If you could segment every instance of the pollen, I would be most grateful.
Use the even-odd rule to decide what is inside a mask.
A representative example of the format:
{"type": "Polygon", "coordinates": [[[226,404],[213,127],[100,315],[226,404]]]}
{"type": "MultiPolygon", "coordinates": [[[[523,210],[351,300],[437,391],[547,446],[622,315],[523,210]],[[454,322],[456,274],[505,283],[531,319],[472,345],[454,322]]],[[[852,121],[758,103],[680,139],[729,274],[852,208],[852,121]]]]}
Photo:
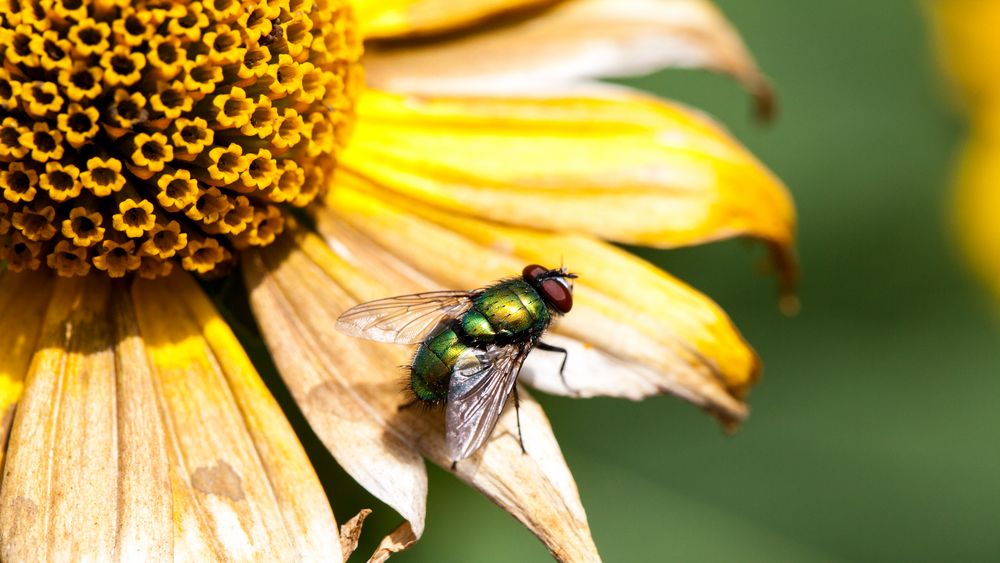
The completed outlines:
{"type": "Polygon", "coordinates": [[[0,3],[0,164],[0,262],[15,271],[47,268],[61,276],[160,277],[177,267],[210,277],[229,273],[241,249],[270,244],[283,231],[290,208],[306,206],[324,191],[354,121],[354,105],[362,87],[361,41],[348,0],[222,0],[179,2],[167,0],[23,0],[0,3]]]}

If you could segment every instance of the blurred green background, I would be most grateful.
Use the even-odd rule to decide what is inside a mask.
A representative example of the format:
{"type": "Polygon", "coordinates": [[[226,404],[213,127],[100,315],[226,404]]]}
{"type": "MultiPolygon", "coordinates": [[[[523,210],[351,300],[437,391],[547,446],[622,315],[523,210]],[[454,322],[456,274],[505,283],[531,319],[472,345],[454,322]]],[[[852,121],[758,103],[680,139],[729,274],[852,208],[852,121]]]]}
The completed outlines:
{"type": "MultiPolygon", "coordinates": [[[[764,379],[751,395],[752,416],[739,434],[729,438],[699,410],[666,397],[639,403],[598,399],[583,401],[536,395],[546,408],[581,493],[597,545],[606,561],[885,561],[996,560],[1000,553],[997,513],[1000,502],[1000,407],[1000,332],[990,300],[965,271],[948,231],[948,184],[962,129],[938,77],[920,3],[902,0],[811,2],[796,0],[718,0],[781,93],[782,110],[777,124],[760,128],[748,117],[748,97],[728,80],[701,72],[670,71],[630,83],[706,110],[722,121],[790,186],[800,211],[803,313],[790,319],[777,312],[774,280],[758,274],[764,251],[738,241],[672,252],[638,251],[720,302],[765,360],[764,379]]],[[[427,530],[421,542],[397,561],[548,561],[547,553],[537,540],[510,517],[445,472],[431,466],[427,530]]],[[[313,436],[305,437],[341,522],[363,507],[375,507],[356,560],[363,560],[400,517],[367,495],[329,459],[313,436]]]]}

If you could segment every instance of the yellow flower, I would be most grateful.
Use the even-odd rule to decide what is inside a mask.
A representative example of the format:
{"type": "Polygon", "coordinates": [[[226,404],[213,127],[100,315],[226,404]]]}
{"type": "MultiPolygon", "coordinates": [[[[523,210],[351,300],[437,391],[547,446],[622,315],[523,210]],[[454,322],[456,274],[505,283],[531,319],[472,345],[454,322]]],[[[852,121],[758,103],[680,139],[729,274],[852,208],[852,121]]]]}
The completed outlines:
{"type": "MultiPolygon", "coordinates": [[[[574,308],[549,338],[571,351],[564,385],[555,358],[532,354],[522,373],[523,382],[549,393],[634,399],[670,393],[701,407],[732,429],[747,415],[746,394],[759,375],[760,361],[720,308],[694,289],[606,241],[671,248],[733,237],[759,238],[773,250],[784,287],[794,284],[792,203],[780,181],[709,118],[685,107],[589,79],[696,65],[736,76],[753,93],[763,113],[770,108],[770,91],[736,34],[712,4],[699,0],[353,0],[218,0],[206,2],[11,2],[0,21],[0,274],[0,403],[4,474],[0,487],[1,557],[189,559],[340,559],[354,549],[364,513],[347,522],[340,539],[330,504],[294,433],[235,337],[190,274],[217,277],[236,272],[246,281],[252,309],[284,382],[318,436],[347,472],[406,519],[373,556],[378,561],[412,544],[423,533],[427,481],[425,459],[449,468],[440,413],[406,410],[398,381],[410,351],[353,339],[334,330],[338,314],[361,301],[432,288],[471,288],[517,272],[527,263],[565,263],[579,274],[574,308]],[[313,228],[305,228],[290,209],[306,207],[313,228]]],[[[598,555],[573,481],[542,410],[522,391],[521,417],[526,454],[519,449],[514,412],[505,413],[488,445],[453,469],[455,474],[518,518],[562,561],[596,560],[598,555]]]]}
{"type": "Polygon", "coordinates": [[[1000,295],[1000,223],[995,219],[1000,211],[1000,103],[1000,34],[995,33],[1000,22],[1000,3],[972,0],[943,0],[933,5],[941,48],[944,60],[969,116],[971,131],[960,163],[955,196],[955,223],[969,258],[976,269],[993,289],[1000,295]]]}

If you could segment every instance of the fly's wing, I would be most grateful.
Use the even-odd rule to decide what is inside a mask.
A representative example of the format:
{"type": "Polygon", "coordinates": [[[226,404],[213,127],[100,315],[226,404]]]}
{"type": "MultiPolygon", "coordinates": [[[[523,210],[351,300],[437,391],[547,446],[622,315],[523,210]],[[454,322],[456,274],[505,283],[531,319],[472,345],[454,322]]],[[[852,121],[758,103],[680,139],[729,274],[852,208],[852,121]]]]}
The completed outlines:
{"type": "Polygon", "coordinates": [[[508,398],[514,387],[519,370],[530,348],[528,344],[513,344],[508,346],[494,347],[485,352],[470,350],[460,357],[454,369],[449,387],[446,409],[446,439],[449,458],[455,461],[468,457],[478,450],[491,435],[508,398]]]}
{"type": "Polygon", "coordinates": [[[381,342],[408,344],[420,342],[446,318],[458,318],[471,307],[475,292],[459,291],[439,291],[388,298],[360,304],[346,311],[338,318],[337,327],[341,332],[353,336],[381,342]]]}

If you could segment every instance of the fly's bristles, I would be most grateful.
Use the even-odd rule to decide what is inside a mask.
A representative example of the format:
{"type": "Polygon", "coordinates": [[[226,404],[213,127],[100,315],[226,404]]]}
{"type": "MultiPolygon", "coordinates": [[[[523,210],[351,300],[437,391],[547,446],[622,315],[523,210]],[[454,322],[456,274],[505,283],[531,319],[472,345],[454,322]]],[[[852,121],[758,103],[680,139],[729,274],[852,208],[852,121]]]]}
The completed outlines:
{"type": "Polygon", "coordinates": [[[244,248],[270,244],[285,226],[284,206],[305,206],[322,193],[348,136],[362,82],[361,43],[348,0],[219,0],[185,3],[160,0],[25,0],[7,3],[0,18],[0,258],[12,271],[47,267],[63,277],[99,272],[115,278],[134,274],[151,278],[168,274],[174,265],[202,274],[217,275],[228,270],[235,253],[244,248]]]}

